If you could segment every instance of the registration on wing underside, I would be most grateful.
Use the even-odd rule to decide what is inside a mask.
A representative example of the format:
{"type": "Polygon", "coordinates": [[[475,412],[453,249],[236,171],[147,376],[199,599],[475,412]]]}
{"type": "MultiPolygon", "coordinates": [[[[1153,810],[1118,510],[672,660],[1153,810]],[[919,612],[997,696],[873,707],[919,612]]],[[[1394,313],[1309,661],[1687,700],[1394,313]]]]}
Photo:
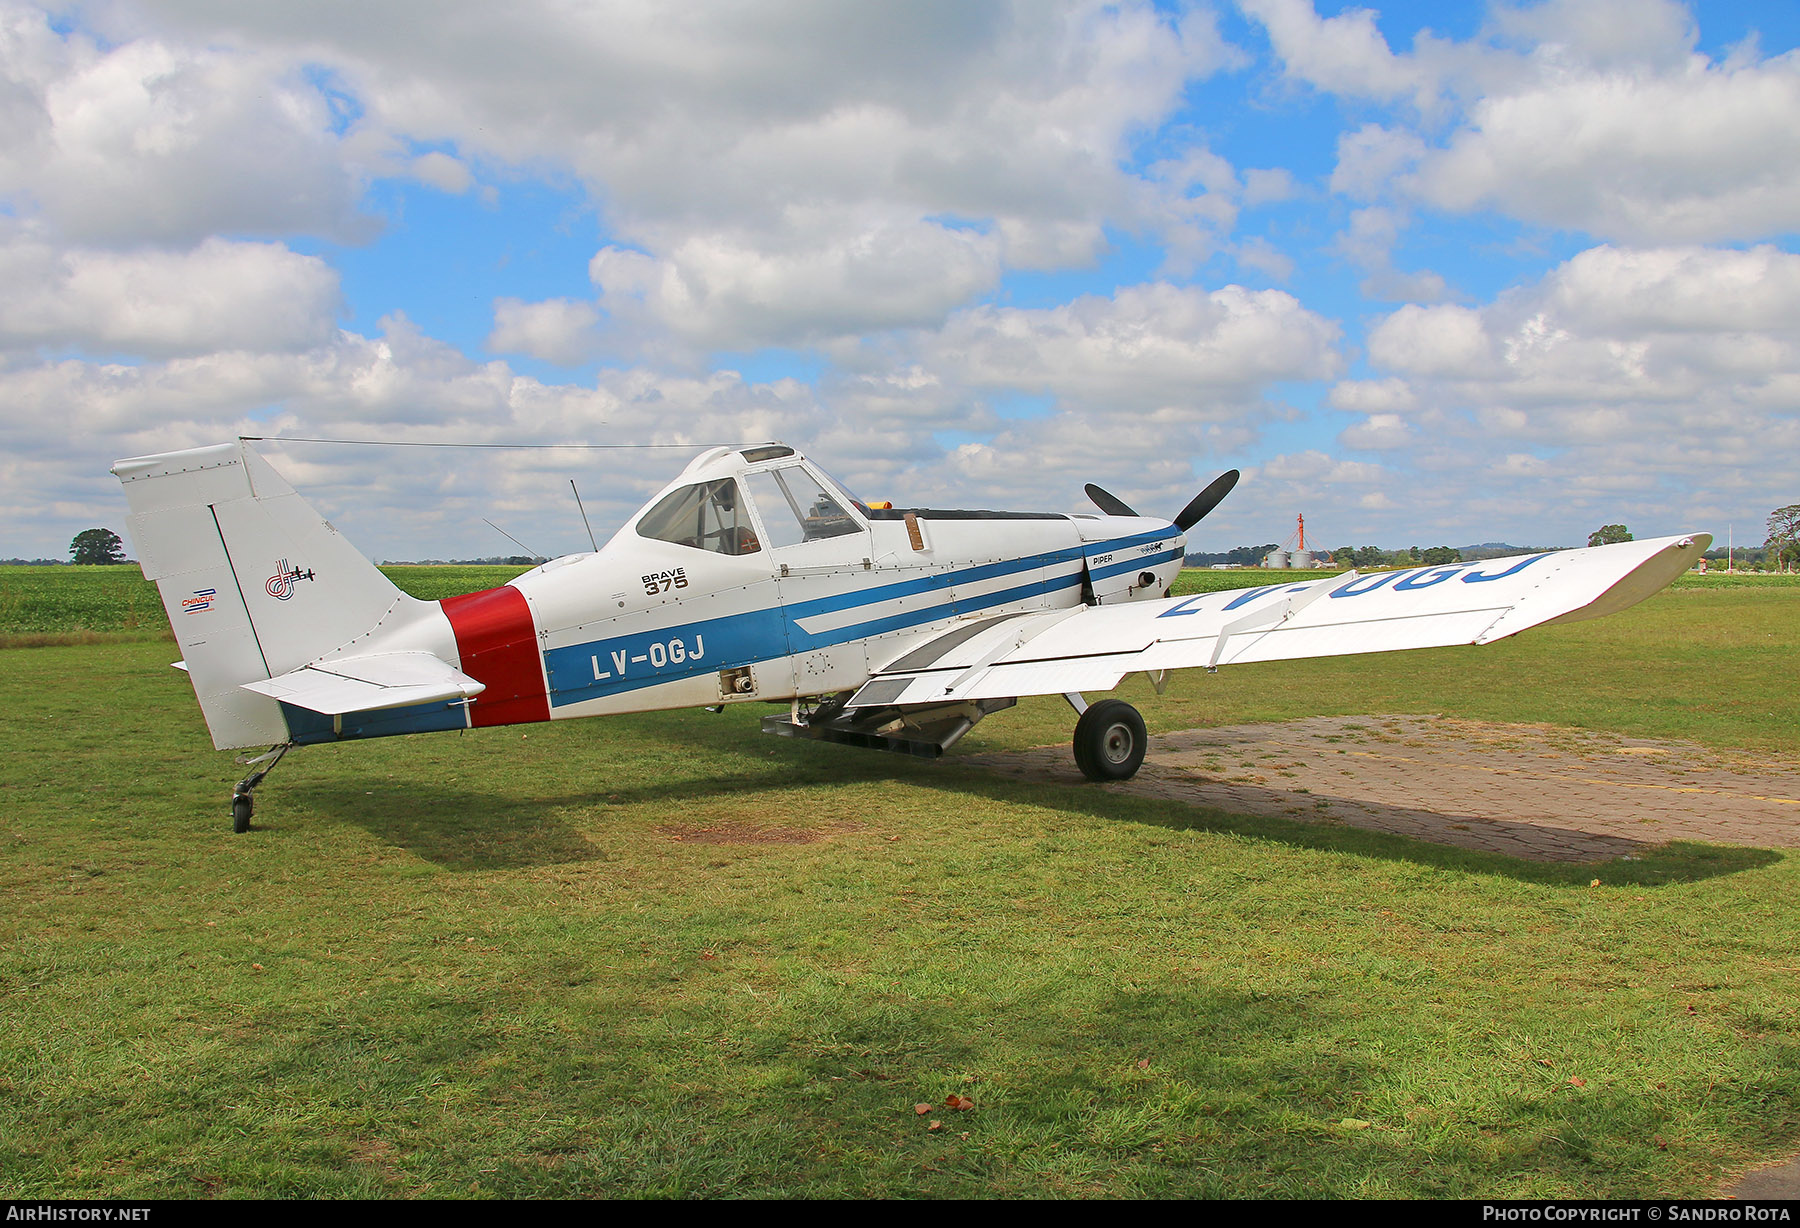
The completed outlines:
{"type": "Polygon", "coordinates": [[[1129,673],[1487,642],[1549,620],[1568,620],[1603,611],[1609,600],[1630,601],[1640,589],[1667,584],[1665,572],[1685,566],[1690,538],[1642,542],[1639,550],[1598,556],[1589,552],[1545,553],[1488,564],[1455,564],[1364,576],[1353,573],[1323,580],[1114,606],[1085,607],[1053,622],[1031,623],[1050,615],[1021,615],[966,634],[932,656],[929,644],[881,672],[853,697],[850,706],[928,703],[1108,689],[1129,673]]]}

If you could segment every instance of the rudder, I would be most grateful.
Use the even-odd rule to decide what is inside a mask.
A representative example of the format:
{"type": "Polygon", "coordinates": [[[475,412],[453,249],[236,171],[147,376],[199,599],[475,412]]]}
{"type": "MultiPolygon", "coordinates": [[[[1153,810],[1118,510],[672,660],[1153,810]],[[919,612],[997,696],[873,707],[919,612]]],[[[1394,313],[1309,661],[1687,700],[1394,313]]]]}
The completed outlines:
{"type": "Polygon", "coordinates": [[[122,481],[131,513],[126,523],[146,578],[156,582],[215,746],[222,749],[287,742],[289,730],[275,699],[243,689],[243,684],[285,674],[370,634],[401,607],[415,604],[314,511],[259,454],[240,442],[118,461],[111,470],[122,481]]]}

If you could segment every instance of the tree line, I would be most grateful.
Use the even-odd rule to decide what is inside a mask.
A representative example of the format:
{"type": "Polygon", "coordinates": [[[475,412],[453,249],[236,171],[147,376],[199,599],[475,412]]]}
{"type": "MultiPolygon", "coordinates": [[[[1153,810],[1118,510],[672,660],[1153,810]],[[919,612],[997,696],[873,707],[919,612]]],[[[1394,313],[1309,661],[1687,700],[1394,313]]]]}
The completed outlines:
{"type": "MultiPolygon", "coordinates": [[[[1800,570],[1800,502],[1774,510],[1768,518],[1767,538],[1761,547],[1746,545],[1729,552],[1737,564],[1783,571],[1800,570]]],[[[1353,547],[1347,545],[1315,556],[1322,565],[1368,569],[1440,565],[1465,561],[1465,550],[1444,546],[1389,551],[1373,545],[1353,547]]],[[[1260,566],[1268,555],[1280,548],[1276,543],[1240,547],[1222,553],[1191,552],[1185,561],[1192,566],[1231,564],[1248,567],[1260,566]]],[[[1588,536],[1587,547],[1634,541],[1634,535],[1624,523],[1603,525],[1588,536]]],[[[1527,553],[1541,548],[1489,546],[1467,548],[1471,561],[1504,553],[1527,553]]],[[[1726,561],[1729,549],[1716,546],[1704,555],[1710,561],[1726,561]]]]}
{"type": "MultiPolygon", "coordinates": [[[[1439,565],[1464,561],[1462,550],[1446,546],[1388,551],[1372,545],[1353,547],[1345,545],[1331,551],[1326,565],[1354,566],[1360,569],[1439,565]]],[[[1752,553],[1758,554],[1763,565],[1786,572],[1800,566],[1800,502],[1774,510],[1768,518],[1768,535],[1760,551],[1748,546],[1741,556],[1748,560],[1752,553]]],[[[70,541],[70,562],[79,565],[115,565],[127,562],[122,538],[110,529],[95,527],[80,532],[70,541]]],[[[1252,546],[1241,546],[1222,553],[1189,553],[1185,562],[1196,567],[1226,564],[1253,567],[1280,548],[1277,542],[1252,546]]],[[[1625,524],[1608,524],[1588,536],[1589,547],[1634,540],[1625,524]]],[[[529,565],[542,560],[520,556],[480,559],[473,562],[529,565]]],[[[49,564],[52,560],[3,560],[13,564],[49,564]]],[[[1724,556],[1714,549],[1706,557],[1724,556]]]]}
{"type": "MultiPolygon", "coordinates": [[[[1321,566],[1356,567],[1362,569],[1432,565],[1465,561],[1462,550],[1445,545],[1423,548],[1417,546],[1391,551],[1375,546],[1352,547],[1345,545],[1330,551],[1314,551],[1315,559],[1321,566]]],[[[1225,552],[1192,552],[1185,557],[1189,566],[1213,566],[1227,564],[1245,567],[1261,566],[1268,555],[1281,548],[1277,542],[1252,546],[1241,546],[1225,552]]]]}

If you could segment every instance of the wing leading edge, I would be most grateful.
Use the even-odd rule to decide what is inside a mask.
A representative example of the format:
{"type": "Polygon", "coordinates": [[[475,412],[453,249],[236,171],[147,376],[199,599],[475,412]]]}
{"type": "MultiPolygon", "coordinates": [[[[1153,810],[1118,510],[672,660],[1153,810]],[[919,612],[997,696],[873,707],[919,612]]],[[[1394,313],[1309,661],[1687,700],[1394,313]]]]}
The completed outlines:
{"type": "Polygon", "coordinates": [[[1312,581],[1129,604],[1024,614],[954,629],[892,663],[860,688],[847,707],[905,705],[1111,689],[1129,673],[1491,642],[1535,626],[1601,617],[1626,608],[1665,587],[1710,547],[1710,535],[1694,535],[1362,576],[1353,573],[1312,581]]]}

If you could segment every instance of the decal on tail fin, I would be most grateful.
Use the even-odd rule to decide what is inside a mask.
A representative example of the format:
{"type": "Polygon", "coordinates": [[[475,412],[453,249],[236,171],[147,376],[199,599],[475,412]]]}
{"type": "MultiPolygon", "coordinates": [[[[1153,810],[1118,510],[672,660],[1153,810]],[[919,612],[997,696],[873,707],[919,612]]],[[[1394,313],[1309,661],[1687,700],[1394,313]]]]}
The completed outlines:
{"type": "Polygon", "coordinates": [[[131,512],[127,524],[146,578],[157,583],[215,745],[222,749],[289,741],[289,729],[277,699],[244,687],[295,672],[324,657],[356,653],[380,631],[397,632],[407,623],[442,619],[436,605],[405,596],[316,512],[257,454],[241,442],[118,461],[112,471],[122,481],[131,512]]]}

